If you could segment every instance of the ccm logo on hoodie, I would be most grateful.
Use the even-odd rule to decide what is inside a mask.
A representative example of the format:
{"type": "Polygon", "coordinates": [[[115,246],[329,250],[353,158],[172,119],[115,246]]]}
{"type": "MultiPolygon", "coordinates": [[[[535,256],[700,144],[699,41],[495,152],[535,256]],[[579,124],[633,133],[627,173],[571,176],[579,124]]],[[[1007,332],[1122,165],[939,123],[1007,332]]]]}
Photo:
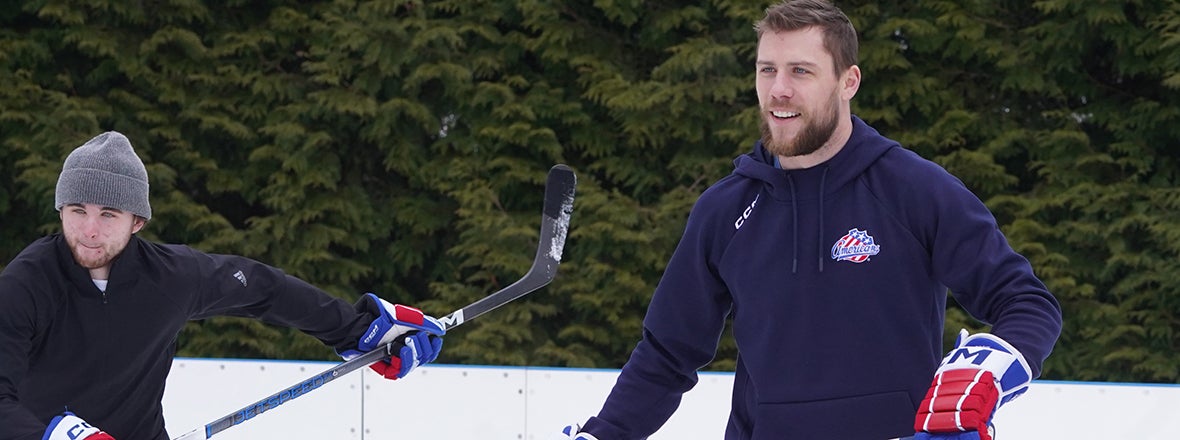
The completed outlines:
{"type": "Polygon", "coordinates": [[[740,228],[750,216],[758,200],[760,194],[755,196],[755,199],[751,203],[736,220],[734,224],[735,226],[735,230],[740,228]]]}

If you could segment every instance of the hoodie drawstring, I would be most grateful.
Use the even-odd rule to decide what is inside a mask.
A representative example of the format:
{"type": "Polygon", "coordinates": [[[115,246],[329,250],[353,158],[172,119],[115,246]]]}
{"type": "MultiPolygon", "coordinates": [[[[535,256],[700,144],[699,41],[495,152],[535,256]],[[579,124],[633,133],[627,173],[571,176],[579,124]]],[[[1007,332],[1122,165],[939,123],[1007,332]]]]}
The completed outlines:
{"type": "Polygon", "coordinates": [[[797,200],[793,179],[788,172],[787,176],[790,188],[791,194],[793,221],[793,237],[792,241],[793,245],[793,255],[792,274],[797,273],[798,259],[798,223],[799,225],[798,216],[797,200]]]}
{"type": "Polygon", "coordinates": [[[819,219],[818,242],[820,244],[819,249],[819,271],[822,273],[824,269],[824,263],[825,259],[823,243],[824,237],[823,238],[824,226],[824,197],[826,181],[826,176],[830,167],[825,166],[821,176],[819,194],[819,219]]]}
{"type": "MultiPolygon", "coordinates": [[[[819,272],[824,272],[825,259],[823,243],[823,234],[825,226],[824,211],[824,196],[826,184],[826,177],[830,167],[825,166],[821,175],[819,190],[819,202],[818,241],[818,264],[819,272]]],[[[799,236],[798,229],[799,225],[798,216],[798,208],[796,191],[794,181],[792,175],[787,172],[787,177],[791,194],[792,211],[793,219],[793,239],[792,237],[793,250],[792,273],[797,273],[798,263],[798,248],[799,236]]]]}

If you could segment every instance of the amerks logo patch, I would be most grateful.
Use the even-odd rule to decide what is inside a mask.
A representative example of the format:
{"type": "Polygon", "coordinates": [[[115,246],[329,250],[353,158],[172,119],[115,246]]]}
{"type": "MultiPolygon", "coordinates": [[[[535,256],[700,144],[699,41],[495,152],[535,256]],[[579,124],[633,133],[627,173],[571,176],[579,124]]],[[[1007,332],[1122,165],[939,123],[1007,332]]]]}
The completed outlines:
{"type": "Polygon", "coordinates": [[[831,258],[838,261],[849,261],[855,263],[861,263],[869,260],[869,257],[876,255],[880,252],[881,247],[875,243],[874,238],[864,231],[854,228],[848,231],[848,234],[839,239],[833,246],[831,250],[831,258]]]}

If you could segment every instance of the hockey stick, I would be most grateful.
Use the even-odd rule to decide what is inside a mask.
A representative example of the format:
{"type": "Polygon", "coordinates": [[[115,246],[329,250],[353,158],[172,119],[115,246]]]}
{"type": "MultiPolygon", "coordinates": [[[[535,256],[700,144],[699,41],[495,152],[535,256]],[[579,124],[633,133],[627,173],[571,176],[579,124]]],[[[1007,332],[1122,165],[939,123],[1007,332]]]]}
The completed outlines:
{"type": "MultiPolygon", "coordinates": [[[[522,278],[510,285],[439,319],[445,330],[451,329],[549,284],[554,279],[561,258],[573,206],[576,178],[571,169],[564,165],[560,164],[551,168],[547,176],[539,243],[534,260],[530,268],[522,278]]],[[[220,432],[249,420],[262,413],[310,392],[339,377],[388,357],[400,349],[400,341],[395,341],[346,361],[212,422],[174,439],[179,440],[207,439],[220,432]]]]}

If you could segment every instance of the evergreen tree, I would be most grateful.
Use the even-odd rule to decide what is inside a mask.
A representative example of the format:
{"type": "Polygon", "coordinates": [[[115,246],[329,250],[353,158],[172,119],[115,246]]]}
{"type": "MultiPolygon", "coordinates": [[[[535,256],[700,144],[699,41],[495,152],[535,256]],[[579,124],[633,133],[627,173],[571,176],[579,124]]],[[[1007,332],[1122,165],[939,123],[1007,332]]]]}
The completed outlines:
{"type": "MultiPolygon", "coordinates": [[[[753,62],[756,22],[768,3],[753,0],[566,2],[480,0],[151,2],[135,4],[105,0],[63,0],[54,2],[8,1],[0,8],[0,262],[5,264],[33,239],[59,229],[52,202],[57,175],[68,152],[103,130],[127,133],[150,170],[154,218],[141,235],[212,252],[243,254],[284,269],[349,301],[368,291],[442,315],[507,285],[526,272],[535,247],[545,171],[557,162],[572,165],[580,181],[563,262],[554,284],[449,334],[441,362],[620,367],[640,336],[644,310],[683,229],[689,209],[706,186],[732,171],[731,158],[748,151],[758,134],[753,62]]],[[[852,110],[880,131],[956,174],[990,207],[1013,246],[1028,258],[1064,307],[1066,330],[1045,368],[1046,379],[1180,381],[1177,329],[1180,276],[1176,138],[1180,140],[1180,5],[1168,0],[1037,1],[838,1],[860,32],[863,81],[852,110]]],[[[191,323],[179,340],[182,355],[333,359],[332,351],[299,333],[233,317],[191,323]]],[[[987,330],[951,302],[947,342],[958,327],[987,330]]],[[[711,369],[733,369],[736,348],[725,338],[711,369]]]]}

